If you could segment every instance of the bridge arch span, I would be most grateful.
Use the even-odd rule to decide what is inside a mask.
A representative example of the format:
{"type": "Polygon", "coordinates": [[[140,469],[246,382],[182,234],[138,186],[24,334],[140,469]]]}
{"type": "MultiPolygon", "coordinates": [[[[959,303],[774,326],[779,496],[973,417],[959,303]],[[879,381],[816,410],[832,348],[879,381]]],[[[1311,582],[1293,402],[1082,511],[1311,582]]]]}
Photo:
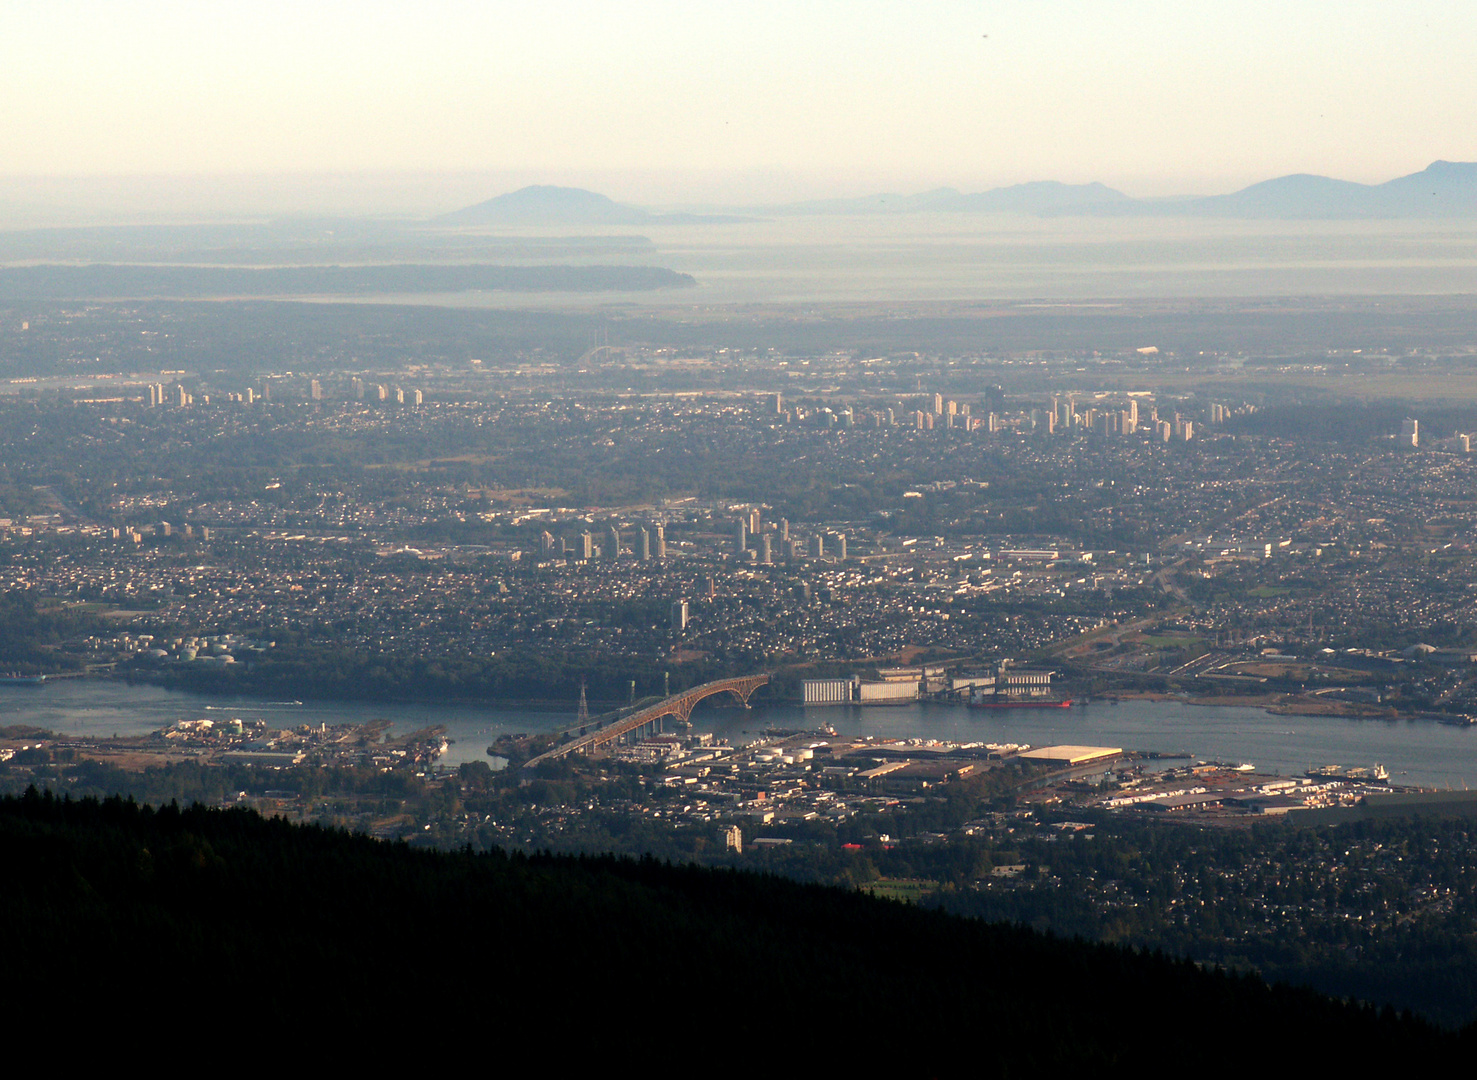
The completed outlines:
{"type": "Polygon", "coordinates": [[[759,674],[717,680],[694,687],[554,748],[529,760],[524,767],[533,768],[544,761],[555,760],[576,753],[590,753],[627,735],[672,716],[683,722],[688,721],[696,705],[707,698],[719,694],[731,694],[746,706],[753,693],[770,682],[770,674],[759,674]]]}

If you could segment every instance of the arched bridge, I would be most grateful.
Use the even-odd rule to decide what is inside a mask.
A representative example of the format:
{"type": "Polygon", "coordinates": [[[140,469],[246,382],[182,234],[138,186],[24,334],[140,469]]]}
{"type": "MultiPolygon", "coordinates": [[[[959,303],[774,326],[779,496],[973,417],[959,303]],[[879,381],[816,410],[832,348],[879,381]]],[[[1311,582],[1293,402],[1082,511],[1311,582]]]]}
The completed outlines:
{"type": "Polygon", "coordinates": [[[613,347],[608,344],[593,346],[579,357],[577,363],[582,364],[591,363],[598,359],[609,361],[624,358],[625,350],[620,347],[613,347]]]}
{"type": "Polygon", "coordinates": [[[695,706],[707,697],[722,693],[732,694],[745,705],[756,690],[770,681],[768,673],[717,680],[694,687],[554,748],[529,760],[524,768],[535,767],[544,761],[557,759],[575,753],[588,753],[634,734],[644,734],[649,729],[659,732],[663,720],[670,716],[684,722],[688,720],[695,706]]]}

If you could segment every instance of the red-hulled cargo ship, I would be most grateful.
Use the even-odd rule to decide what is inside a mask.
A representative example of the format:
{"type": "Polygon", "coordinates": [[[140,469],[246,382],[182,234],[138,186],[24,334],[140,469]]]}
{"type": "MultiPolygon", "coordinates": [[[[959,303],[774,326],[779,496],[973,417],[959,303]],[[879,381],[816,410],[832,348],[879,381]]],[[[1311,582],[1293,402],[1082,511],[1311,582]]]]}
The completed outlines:
{"type": "Polygon", "coordinates": [[[1055,708],[1063,709],[1070,708],[1073,703],[1070,699],[1053,699],[1049,700],[1033,699],[1004,700],[986,699],[969,700],[969,707],[987,709],[1032,709],[1055,708]]]}

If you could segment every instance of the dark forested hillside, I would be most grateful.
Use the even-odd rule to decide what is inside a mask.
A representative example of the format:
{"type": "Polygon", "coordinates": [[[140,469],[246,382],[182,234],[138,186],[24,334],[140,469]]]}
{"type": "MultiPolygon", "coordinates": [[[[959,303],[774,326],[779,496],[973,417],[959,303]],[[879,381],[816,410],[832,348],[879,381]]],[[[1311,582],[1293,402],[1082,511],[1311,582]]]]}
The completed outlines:
{"type": "Polygon", "coordinates": [[[1189,1063],[1211,1046],[1276,1049],[1280,1060],[1429,1060],[1459,1050],[1466,1036],[1445,1035],[1417,1020],[1114,947],[1082,944],[760,875],[609,859],[432,853],[320,828],[298,827],[243,811],[148,809],[127,801],[65,801],[32,793],[0,801],[0,853],[8,884],[0,893],[11,987],[19,974],[34,992],[8,1016],[15,1023],[31,1012],[59,1023],[177,1024],[181,1009],[302,1027],[353,1048],[396,1026],[412,1042],[435,1033],[487,1039],[489,1048],[533,1047],[560,1060],[677,1050],[709,1056],[716,1072],[757,1069],[783,1049],[789,1061],[897,1063],[910,1075],[970,1072],[1033,1074],[1052,1064],[1189,1063]]]}

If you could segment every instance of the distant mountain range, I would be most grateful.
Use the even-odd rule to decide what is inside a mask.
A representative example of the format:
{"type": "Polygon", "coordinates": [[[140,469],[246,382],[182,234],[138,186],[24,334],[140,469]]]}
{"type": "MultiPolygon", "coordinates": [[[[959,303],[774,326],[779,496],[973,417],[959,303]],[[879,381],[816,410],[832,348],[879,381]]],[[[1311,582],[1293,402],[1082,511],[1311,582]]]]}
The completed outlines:
{"type": "Polygon", "coordinates": [[[1327,218],[1456,218],[1477,216],[1477,163],[1436,161],[1424,170],[1372,186],[1310,174],[1294,174],[1258,183],[1233,193],[1176,203],[1172,202],[1152,204],[1156,213],[1187,213],[1199,216],[1298,219],[1327,218]]]}
{"type": "Polygon", "coordinates": [[[1169,200],[1139,200],[1099,183],[1072,185],[1049,181],[1021,184],[969,195],[947,188],[911,196],[889,195],[794,204],[771,209],[772,213],[963,212],[1001,212],[1048,216],[1177,216],[1278,219],[1477,218],[1477,163],[1435,162],[1422,171],[1373,186],[1309,174],[1295,174],[1264,181],[1230,194],[1169,200]]]}
{"type": "MultiPolygon", "coordinates": [[[[1104,216],[1205,217],[1251,219],[1477,218],[1477,162],[1436,161],[1424,170],[1373,186],[1310,174],[1294,174],[1264,181],[1225,195],[1163,200],[1139,200],[1099,183],[1075,184],[1041,180],[969,194],[947,187],[913,195],[883,194],[858,198],[819,200],[756,208],[752,213],[768,216],[935,212],[1009,213],[1039,216],[1104,216]]],[[[432,220],[432,224],[464,226],[557,225],[658,225],[737,222],[753,218],[735,215],[663,214],[616,202],[603,195],[583,189],[538,185],[511,192],[432,220]]]]}

